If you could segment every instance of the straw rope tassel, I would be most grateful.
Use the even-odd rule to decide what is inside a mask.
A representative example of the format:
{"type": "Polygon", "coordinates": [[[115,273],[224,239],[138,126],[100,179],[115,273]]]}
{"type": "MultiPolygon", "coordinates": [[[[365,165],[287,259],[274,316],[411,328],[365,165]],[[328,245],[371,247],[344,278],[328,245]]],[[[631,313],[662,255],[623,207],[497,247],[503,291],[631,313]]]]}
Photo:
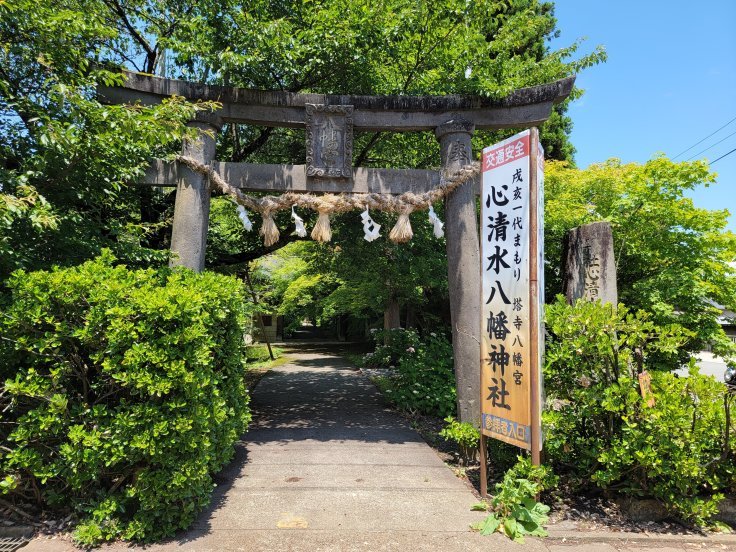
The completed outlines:
{"type": "Polygon", "coordinates": [[[262,215],[263,219],[259,234],[264,237],[264,244],[266,247],[270,247],[278,242],[280,236],[278,228],[274,220],[272,211],[268,210],[263,212],[262,215]]]}
{"type": "Polygon", "coordinates": [[[330,224],[329,213],[324,210],[320,210],[317,222],[314,227],[311,233],[312,239],[319,242],[327,242],[331,241],[332,234],[330,224]]]}
{"type": "Polygon", "coordinates": [[[389,239],[394,243],[400,244],[408,242],[413,236],[413,232],[412,230],[409,216],[413,210],[413,207],[409,206],[401,212],[395,225],[392,229],[389,235],[389,239]]]}

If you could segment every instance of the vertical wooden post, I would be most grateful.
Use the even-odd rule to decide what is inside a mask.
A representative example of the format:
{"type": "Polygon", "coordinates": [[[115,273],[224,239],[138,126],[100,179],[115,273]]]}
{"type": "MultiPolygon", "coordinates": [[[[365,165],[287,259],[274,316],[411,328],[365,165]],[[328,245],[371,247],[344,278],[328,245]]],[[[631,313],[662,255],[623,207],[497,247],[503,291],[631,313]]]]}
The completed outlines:
{"type": "MultiPolygon", "coordinates": [[[[478,321],[480,317],[479,244],[476,203],[472,182],[468,182],[454,190],[448,197],[445,204],[447,258],[455,373],[457,389],[458,416],[461,421],[471,423],[478,427],[480,423],[479,384],[479,363],[480,347],[478,321]]],[[[453,171],[472,162],[471,136],[474,130],[474,124],[457,117],[435,128],[435,134],[440,144],[443,169],[453,171]]]]}
{"type": "MultiPolygon", "coordinates": [[[[482,412],[479,413],[480,418],[479,423],[480,432],[479,447],[479,456],[480,464],[479,468],[480,488],[480,494],[483,499],[488,498],[488,439],[484,433],[482,412]]],[[[483,370],[482,346],[479,345],[478,352],[478,364],[479,368],[478,379],[479,391],[483,389],[483,377],[482,368],[483,370]]],[[[479,280],[479,288],[482,287],[483,277],[483,266],[480,260],[480,251],[482,248],[479,244],[479,262],[478,266],[479,280]]],[[[482,335],[484,322],[479,315],[478,324],[479,337],[482,335]]],[[[479,396],[479,411],[482,411],[482,396],[479,396]]],[[[481,171],[481,189],[482,187],[482,173],[481,171]]],[[[479,231],[482,232],[482,226],[479,231]]]]}
{"type": "Polygon", "coordinates": [[[530,368],[531,446],[531,458],[534,465],[541,465],[541,438],[540,421],[541,399],[540,380],[541,364],[539,344],[540,295],[538,273],[540,256],[538,238],[539,185],[538,178],[539,131],[535,126],[530,132],[530,228],[529,232],[530,250],[529,288],[530,322],[530,356],[532,363],[530,368]]]}
{"type": "Polygon", "coordinates": [[[480,479],[480,494],[482,498],[487,498],[488,494],[488,486],[487,463],[488,458],[487,451],[487,438],[481,431],[480,436],[480,445],[479,449],[480,463],[480,471],[479,475],[480,479]]]}
{"type": "MultiPolygon", "coordinates": [[[[200,273],[204,269],[210,200],[209,182],[206,177],[186,167],[180,167],[182,176],[177,185],[171,243],[172,258],[170,262],[170,266],[183,266],[200,273]]],[[[187,125],[198,129],[200,135],[194,140],[185,140],[182,149],[182,154],[208,166],[214,159],[218,124],[214,121],[196,120],[187,125]]]]}

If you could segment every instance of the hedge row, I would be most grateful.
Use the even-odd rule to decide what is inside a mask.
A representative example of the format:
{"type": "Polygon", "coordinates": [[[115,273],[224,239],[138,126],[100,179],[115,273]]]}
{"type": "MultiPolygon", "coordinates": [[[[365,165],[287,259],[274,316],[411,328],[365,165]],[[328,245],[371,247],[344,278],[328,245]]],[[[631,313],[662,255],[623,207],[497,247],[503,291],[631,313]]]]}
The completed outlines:
{"type": "Polygon", "coordinates": [[[75,512],[82,517],[75,536],[83,543],[93,543],[114,538],[149,540],[161,538],[189,525],[208,501],[214,486],[211,475],[233,456],[233,445],[246,429],[250,419],[247,391],[244,386],[243,323],[250,307],[235,279],[208,273],[198,275],[185,270],[129,270],[105,253],[100,259],[72,268],[30,273],[16,272],[8,283],[12,295],[0,321],[0,375],[3,381],[0,433],[4,445],[0,450],[0,491],[16,502],[75,512]]]}

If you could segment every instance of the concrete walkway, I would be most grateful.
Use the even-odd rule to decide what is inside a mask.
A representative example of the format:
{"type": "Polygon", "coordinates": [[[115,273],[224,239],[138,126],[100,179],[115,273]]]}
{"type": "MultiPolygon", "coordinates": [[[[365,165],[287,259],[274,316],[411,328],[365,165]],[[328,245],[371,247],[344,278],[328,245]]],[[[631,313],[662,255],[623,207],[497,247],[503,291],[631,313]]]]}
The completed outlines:
{"type": "MultiPolygon", "coordinates": [[[[201,515],[192,528],[169,542],[144,548],[151,551],[177,550],[198,551],[390,551],[435,551],[520,550],[519,546],[498,535],[483,537],[469,530],[469,524],[484,516],[469,509],[478,500],[464,481],[456,477],[404,419],[385,406],[372,383],[341,359],[323,350],[315,349],[293,355],[290,363],[270,371],[255,389],[252,405],[255,419],[243,442],[239,443],[235,460],[217,477],[218,484],[211,507],[201,515]]],[[[569,550],[613,551],[622,548],[614,545],[528,539],[524,551],[569,550]]],[[[22,551],[70,551],[76,549],[67,541],[38,538],[22,551]]],[[[130,550],[134,548],[118,543],[102,550],[130,550]]]]}

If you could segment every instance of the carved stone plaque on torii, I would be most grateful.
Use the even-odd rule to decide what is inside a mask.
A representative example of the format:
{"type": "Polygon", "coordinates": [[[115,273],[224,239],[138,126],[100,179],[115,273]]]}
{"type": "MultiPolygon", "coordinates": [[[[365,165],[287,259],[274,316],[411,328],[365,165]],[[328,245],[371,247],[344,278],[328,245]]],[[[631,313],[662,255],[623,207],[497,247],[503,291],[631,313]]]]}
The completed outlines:
{"type": "MultiPolygon", "coordinates": [[[[471,137],[475,129],[526,128],[542,124],[550,115],[553,105],[569,97],[575,78],[570,77],[548,84],[516,90],[503,99],[495,100],[473,96],[364,96],[292,93],[212,86],[127,72],[125,84],[117,87],[101,87],[97,94],[107,103],[157,103],[175,94],[191,101],[216,101],[222,106],[213,113],[198,116],[190,125],[202,130],[198,140],[183,143],[182,154],[210,167],[226,181],[244,191],[258,192],[361,193],[400,194],[410,191],[421,194],[440,186],[440,172],[430,170],[352,167],[353,132],[434,132],[440,146],[442,169],[452,171],[467,165],[472,159],[471,137]],[[215,137],[222,124],[229,122],[271,127],[306,128],[307,154],[304,165],[285,165],[220,162],[216,160],[215,137]]],[[[480,311],[479,235],[475,199],[479,188],[477,179],[455,189],[447,197],[445,206],[449,288],[459,417],[463,421],[479,423],[479,321],[480,311]]],[[[204,267],[210,199],[208,179],[181,163],[153,160],[141,184],[177,187],[171,245],[175,263],[200,272],[204,267]]]]}

